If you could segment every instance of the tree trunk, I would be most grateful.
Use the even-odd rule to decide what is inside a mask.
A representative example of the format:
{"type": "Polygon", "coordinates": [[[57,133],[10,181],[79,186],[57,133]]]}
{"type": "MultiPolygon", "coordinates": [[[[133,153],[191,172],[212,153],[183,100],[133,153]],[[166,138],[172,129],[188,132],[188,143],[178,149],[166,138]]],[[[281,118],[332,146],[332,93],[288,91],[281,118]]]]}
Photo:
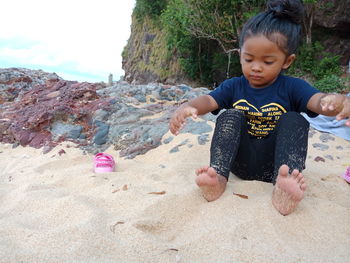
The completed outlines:
{"type": "Polygon", "coordinates": [[[200,79],[202,82],[202,76],[203,78],[202,74],[202,70],[201,59],[201,43],[202,42],[198,41],[198,51],[197,55],[198,57],[198,61],[199,73],[200,79]]]}
{"type": "Polygon", "coordinates": [[[309,45],[313,44],[312,43],[312,29],[314,16],[315,10],[315,4],[306,4],[305,7],[305,17],[304,22],[303,24],[306,36],[306,43],[309,45]]]}

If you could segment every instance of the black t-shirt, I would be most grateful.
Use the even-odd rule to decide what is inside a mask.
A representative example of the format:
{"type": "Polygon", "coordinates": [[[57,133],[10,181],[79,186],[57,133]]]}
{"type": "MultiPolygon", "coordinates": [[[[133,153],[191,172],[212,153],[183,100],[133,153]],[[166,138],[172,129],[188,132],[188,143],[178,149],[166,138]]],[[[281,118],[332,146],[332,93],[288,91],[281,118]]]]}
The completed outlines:
{"type": "Polygon", "coordinates": [[[312,112],[307,109],[307,104],[310,98],[315,94],[320,92],[305,81],[297,78],[287,76],[280,74],[274,83],[267,87],[263,88],[252,88],[244,76],[232,78],[225,81],[216,89],[208,94],[216,100],[219,106],[219,110],[214,111],[213,114],[217,114],[222,109],[228,109],[233,108],[242,111],[246,116],[248,127],[248,133],[253,136],[260,138],[266,136],[273,131],[279,119],[282,114],[290,111],[307,113],[310,117],[314,117],[318,115],[312,112]]]}

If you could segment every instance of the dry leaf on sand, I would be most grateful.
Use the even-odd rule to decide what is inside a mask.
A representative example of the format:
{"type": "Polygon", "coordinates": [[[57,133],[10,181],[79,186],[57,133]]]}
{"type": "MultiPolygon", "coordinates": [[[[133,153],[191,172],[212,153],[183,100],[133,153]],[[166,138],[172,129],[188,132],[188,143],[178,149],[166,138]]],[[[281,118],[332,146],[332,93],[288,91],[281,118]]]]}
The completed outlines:
{"type": "Polygon", "coordinates": [[[159,192],[151,192],[147,194],[162,195],[163,195],[167,192],[166,191],[163,191],[159,192]]]}
{"type": "Polygon", "coordinates": [[[234,193],[232,194],[235,195],[239,197],[244,199],[248,199],[248,196],[246,195],[234,193]]]}

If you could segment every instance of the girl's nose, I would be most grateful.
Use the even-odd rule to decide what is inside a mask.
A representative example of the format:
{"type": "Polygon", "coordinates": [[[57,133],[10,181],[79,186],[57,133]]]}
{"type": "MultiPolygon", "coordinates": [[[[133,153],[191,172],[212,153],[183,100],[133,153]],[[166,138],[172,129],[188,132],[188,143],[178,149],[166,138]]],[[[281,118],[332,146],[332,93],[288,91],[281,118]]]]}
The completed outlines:
{"type": "Polygon", "coordinates": [[[260,72],[262,69],[261,65],[259,64],[261,63],[253,63],[252,66],[252,71],[256,72],[260,72]]]}

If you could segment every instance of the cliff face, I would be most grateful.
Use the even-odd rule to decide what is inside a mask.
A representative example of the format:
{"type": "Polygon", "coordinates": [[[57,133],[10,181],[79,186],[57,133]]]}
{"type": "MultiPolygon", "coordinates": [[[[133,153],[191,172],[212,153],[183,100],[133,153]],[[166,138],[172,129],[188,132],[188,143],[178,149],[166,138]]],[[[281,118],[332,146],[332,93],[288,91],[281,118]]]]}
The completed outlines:
{"type": "Polygon", "coordinates": [[[341,57],[340,61],[342,65],[347,65],[350,60],[350,16],[349,12],[350,8],[350,0],[322,0],[323,8],[316,8],[314,25],[315,31],[320,32],[320,39],[323,45],[329,53],[330,52],[335,53],[341,57]]]}
{"type": "Polygon", "coordinates": [[[323,8],[317,8],[315,16],[315,22],[318,26],[334,30],[336,33],[341,34],[345,37],[347,36],[349,39],[350,29],[350,16],[349,12],[350,4],[350,0],[322,0],[323,8]]]}
{"type": "Polygon", "coordinates": [[[169,83],[170,84],[177,83],[185,80],[184,74],[181,70],[176,55],[169,55],[166,48],[165,34],[159,26],[155,22],[148,18],[145,18],[143,22],[139,22],[133,15],[131,30],[131,34],[126,47],[125,47],[122,55],[123,59],[123,68],[125,71],[125,75],[124,80],[136,84],[155,82],[169,83]]]}
{"type": "MultiPolygon", "coordinates": [[[[176,53],[172,54],[167,53],[165,34],[160,26],[160,23],[155,22],[150,19],[145,19],[142,23],[133,17],[131,29],[131,34],[123,53],[123,68],[125,71],[125,80],[137,84],[142,84],[152,82],[159,82],[172,84],[182,82],[190,83],[182,71],[177,58],[176,53]]],[[[313,39],[320,41],[326,49],[326,51],[333,53],[340,56],[340,61],[342,65],[347,65],[350,59],[350,17],[349,13],[350,7],[350,0],[321,0],[316,9],[313,27],[313,33],[317,36],[313,39]]],[[[192,81],[191,85],[196,85],[192,81]]]]}

